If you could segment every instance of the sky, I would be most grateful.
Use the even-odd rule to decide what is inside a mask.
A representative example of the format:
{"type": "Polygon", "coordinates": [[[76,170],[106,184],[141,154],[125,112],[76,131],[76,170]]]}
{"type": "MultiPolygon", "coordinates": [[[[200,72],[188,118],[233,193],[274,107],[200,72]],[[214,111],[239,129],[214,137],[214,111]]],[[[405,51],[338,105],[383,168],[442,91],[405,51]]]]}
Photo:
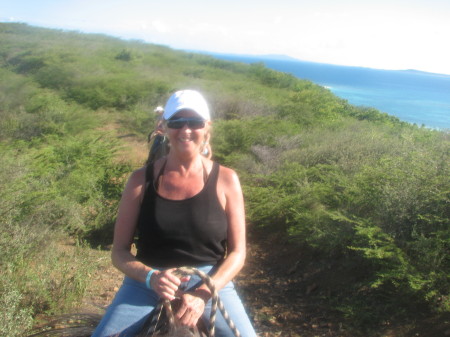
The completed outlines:
{"type": "Polygon", "coordinates": [[[126,39],[135,39],[168,46],[177,49],[237,54],[263,55],[272,54],[289,56],[301,60],[333,64],[397,70],[412,69],[450,75],[450,0],[229,0],[13,0],[0,0],[0,22],[23,22],[31,25],[90,33],[102,33],[126,39]]]}

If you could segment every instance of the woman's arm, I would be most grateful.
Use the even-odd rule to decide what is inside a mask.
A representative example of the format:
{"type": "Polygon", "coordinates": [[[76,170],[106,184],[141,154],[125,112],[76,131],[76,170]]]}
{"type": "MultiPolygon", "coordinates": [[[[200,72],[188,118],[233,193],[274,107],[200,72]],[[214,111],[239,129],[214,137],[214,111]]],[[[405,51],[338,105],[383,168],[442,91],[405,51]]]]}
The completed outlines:
{"type": "MultiPolygon", "coordinates": [[[[142,200],[145,189],[145,167],[134,172],[129,179],[124,191],[119,205],[119,209],[114,231],[114,236],[112,252],[112,262],[115,267],[129,277],[141,282],[145,282],[147,274],[151,269],[150,267],[137,260],[131,252],[131,247],[139,215],[142,200]]],[[[162,297],[168,299],[173,299],[180,283],[180,279],[171,273],[174,270],[167,270],[163,272],[155,271],[150,280],[153,289],[162,297]]]]}
{"type": "Polygon", "coordinates": [[[147,274],[150,268],[137,261],[131,252],[131,248],[139,214],[141,202],[145,187],[145,169],[140,169],[132,173],[123,192],[115,225],[112,253],[112,262],[114,266],[128,276],[138,281],[144,282],[147,274]]]}
{"type": "MultiPolygon", "coordinates": [[[[242,268],[244,264],[246,256],[246,233],[245,212],[243,195],[238,176],[233,170],[221,166],[220,169],[219,179],[217,187],[219,200],[224,207],[227,216],[228,224],[227,256],[212,277],[217,290],[221,289],[230,281],[231,281],[242,268]]],[[[205,295],[209,293],[205,284],[199,288],[198,292],[206,291],[205,295]]]]}

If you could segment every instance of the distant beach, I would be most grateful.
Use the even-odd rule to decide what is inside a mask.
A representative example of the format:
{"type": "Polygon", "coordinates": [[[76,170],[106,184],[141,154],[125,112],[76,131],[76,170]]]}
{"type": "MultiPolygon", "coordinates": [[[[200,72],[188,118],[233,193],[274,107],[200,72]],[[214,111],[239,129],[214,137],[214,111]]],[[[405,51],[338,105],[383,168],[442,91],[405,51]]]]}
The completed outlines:
{"type": "Polygon", "coordinates": [[[428,73],[412,70],[397,71],[332,65],[301,61],[285,57],[269,56],[246,56],[215,53],[211,55],[220,59],[246,63],[262,62],[269,68],[291,74],[299,78],[309,80],[330,90],[339,97],[346,99],[349,103],[360,106],[368,106],[397,117],[401,120],[421,126],[440,129],[450,129],[450,75],[428,73]]]}

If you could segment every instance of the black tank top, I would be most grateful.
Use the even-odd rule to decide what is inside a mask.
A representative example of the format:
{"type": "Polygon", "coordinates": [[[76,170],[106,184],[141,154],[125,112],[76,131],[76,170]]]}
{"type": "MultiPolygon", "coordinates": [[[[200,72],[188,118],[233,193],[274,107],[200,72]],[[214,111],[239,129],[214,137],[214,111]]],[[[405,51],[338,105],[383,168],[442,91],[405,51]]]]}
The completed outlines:
{"type": "Polygon", "coordinates": [[[183,266],[215,265],[224,257],[226,250],[227,230],[228,224],[226,214],[218,199],[216,189],[220,164],[214,162],[211,172],[203,188],[196,196],[183,200],[172,200],[160,197],[154,184],[153,165],[149,165],[147,181],[149,182],[145,192],[141,207],[137,226],[138,234],[136,243],[137,249],[136,258],[148,266],[167,268],[183,266]]]}

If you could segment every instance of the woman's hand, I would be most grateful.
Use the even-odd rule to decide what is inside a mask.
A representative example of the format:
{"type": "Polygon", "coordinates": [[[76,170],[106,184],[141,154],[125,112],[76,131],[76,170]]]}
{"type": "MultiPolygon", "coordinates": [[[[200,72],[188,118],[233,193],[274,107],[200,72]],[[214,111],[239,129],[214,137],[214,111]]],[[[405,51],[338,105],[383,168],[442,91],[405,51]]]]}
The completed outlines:
{"type": "Polygon", "coordinates": [[[188,292],[181,295],[181,304],[178,310],[175,315],[175,317],[181,325],[187,326],[193,328],[196,326],[199,319],[202,315],[204,311],[206,303],[204,299],[194,292],[188,292]]]}
{"type": "Polygon", "coordinates": [[[155,271],[151,277],[150,281],[151,287],[160,297],[164,299],[171,300],[175,299],[177,291],[181,283],[189,280],[189,277],[185,277],[179,278],[172,273],[177,269],[173,268],[174,269],[169,269],[162,271],[155,271]]]}

